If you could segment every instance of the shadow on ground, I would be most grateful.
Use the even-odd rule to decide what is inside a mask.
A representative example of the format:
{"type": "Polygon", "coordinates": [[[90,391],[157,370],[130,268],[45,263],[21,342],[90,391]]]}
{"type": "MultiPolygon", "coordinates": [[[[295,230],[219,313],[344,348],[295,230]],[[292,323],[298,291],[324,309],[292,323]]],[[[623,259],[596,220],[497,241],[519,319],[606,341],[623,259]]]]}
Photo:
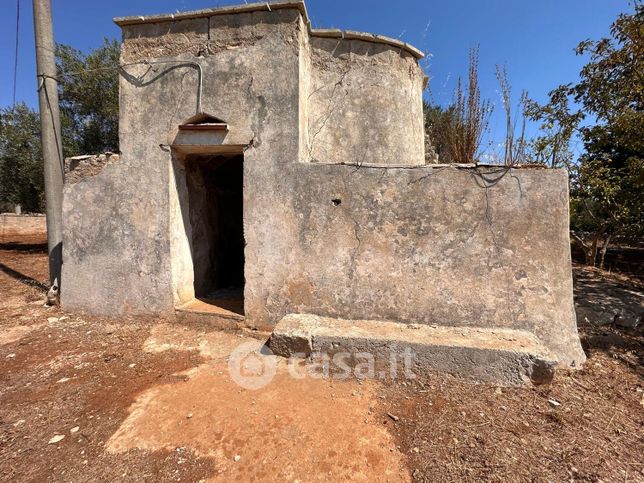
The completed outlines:
{"type": "Polygon", "coordinates": [[[0,250],[6,250],[26,252],[47,253],[47,243],[27,243],[11,242],[6,243],[0,243],[0,250]]]}
{"type": "Polygon", "coordinates": [[[644,294],[637,280],[619,279],[599,270],[578,265],[575,269],[575,300],[578,326],[583,347],[586,352],[602,351],[615,358],[621,359],[629,368],[644,377],[642,358],[644,354],[644,335],[642,321],[644,310],[644,294]]]}
{"type": "Polygon", "coordinates": [[[0,271],[1,271],[23,284],[34,287],[44,292],[46,292],[48,289],[45,284],[16,270],[0,262],[0,271]]]}

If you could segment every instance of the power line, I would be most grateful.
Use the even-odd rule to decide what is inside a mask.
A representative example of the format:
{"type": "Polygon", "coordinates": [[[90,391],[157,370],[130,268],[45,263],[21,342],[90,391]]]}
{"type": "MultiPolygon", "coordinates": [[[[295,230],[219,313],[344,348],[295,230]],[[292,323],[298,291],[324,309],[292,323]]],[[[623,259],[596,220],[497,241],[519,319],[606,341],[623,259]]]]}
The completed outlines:
{"type": "Polygon", "coordinates": [[[155,61],[143,60],[106,67],[91,69],[85,69],[80,71],[59,73],[55,76],[44,74],[37,75],[41,80],[39,86],[39,90],[47,78],[54,80],[60,83],[64,77],[77,76],[90,72],[109,71],[114,71],[119,73],[128,75],[124,68],[129,66],[138,65],[144,65],[148,66],[148,70],[137,78],[141,81],[151,70],[156,71],[152,66],[163,64],[178,64],[173,67],[170,67],[152,79],[146,82],[146,85],[155,81],[168,72],[177,68],[186,67],[192,67],[196,68],[198,76],[197,95],[197,113],[201,113],[201,103],[203,87],[203,72],[201,63],[181,60],[161,60],[155,61]]]}
{"type": "Polygon", "coordinates": [[[19,45],[19,31],[20,9],[20,0],[17,0],[16,17],[15,49],[14,69],[13,84],[13,101],[12,105],[15,107],[16,100],[17,78],[18,59],[19,45]]]}

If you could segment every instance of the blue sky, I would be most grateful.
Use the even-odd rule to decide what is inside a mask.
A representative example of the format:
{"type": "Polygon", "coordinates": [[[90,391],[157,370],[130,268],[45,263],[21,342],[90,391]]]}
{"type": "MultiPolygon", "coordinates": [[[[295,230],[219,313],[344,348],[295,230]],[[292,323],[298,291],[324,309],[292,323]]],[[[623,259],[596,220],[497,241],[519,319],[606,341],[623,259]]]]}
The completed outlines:
{"type": "MultiPolygon", "coordinates": [[[[458,76],[466,76],[468,51],[472,46],[480,45],[480,80],[483,97],[491,99],[496,107],[491,120],[489,139],[496,140],[503,138],[504,120],[494,70],[496,64],[506,64],[515,98],[525,89],[535,100],[544,101],[548,91],[560,84],[575,81],[585,59],[575,56],[573,49],[582,39],[606,36],[611,23],[619,13],[632,10],[629,0],[402,0],[395,2],[379,0],[308,0],[307,6],[314,27],[366,31],[402,39],[431,54],[421,63],[429,77],[434,101],[445,104],[449,101],[458,76]]],[[[189,10],[242,3],[243,0],[221,1],[211,0],[53,0],[55,41],[69,44],[83,51],[99,46],[103,37],[120,38],[120,31],[112,21],[115,16],[150,14],[189,10]]],[[[37,108],[37,102],[31,0],[20,0],[20,21],[17,99],[37,108]]],[[[16,0],[0,0],[0,107],[8,106],[12,102],[16,12],[16,0]]]]}

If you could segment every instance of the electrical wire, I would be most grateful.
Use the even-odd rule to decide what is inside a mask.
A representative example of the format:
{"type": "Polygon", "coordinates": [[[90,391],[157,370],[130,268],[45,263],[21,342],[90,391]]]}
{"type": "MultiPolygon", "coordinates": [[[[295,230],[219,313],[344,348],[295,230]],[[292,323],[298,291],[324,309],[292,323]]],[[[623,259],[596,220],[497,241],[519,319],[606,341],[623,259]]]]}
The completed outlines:
{"type": "MultiPolygon", "coordinates": [[[[187,66],[196,68],[198,76],[197,95],[197,113],[201,113],[201,104],[203,89],[203,71],[202,66],[198,62],[179,60],[166,60],[152,61],[145,60],[122,64],[115,66],[98,68],[72,72],[61,73],[56,77],[45,75],[41,75],[38,77],[48,77],[60,82],[60,77],[76,76],[91,72],[108,71],[115,71],[120,74],[127,73],[125,67],[137,65],[146,65],[148,66],[166,64],[178,64],[173,67],[171,67],[156,76],[153,81],[170,70],[183,66],[187,66]]],[[[147,73],[149,70],[138,78],[142,79],[147,73]]]]}
{"type": "Polygon", "coordinates": [[[15,44],[14,72],[13,79],[13,97],[12,106],[15,107],[16,101],[17,79],[18,60],[19,46],[19,31],[20,9],[20,0],[17,0],[16,5],[16,21],[15,44]]]}

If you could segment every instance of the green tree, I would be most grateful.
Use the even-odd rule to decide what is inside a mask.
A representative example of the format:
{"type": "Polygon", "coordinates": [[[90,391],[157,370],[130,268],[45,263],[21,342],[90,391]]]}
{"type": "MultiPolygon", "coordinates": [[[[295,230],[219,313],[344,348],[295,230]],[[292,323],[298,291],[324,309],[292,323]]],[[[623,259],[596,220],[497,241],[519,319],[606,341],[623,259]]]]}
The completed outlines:
{"type": "Polygon", "coordinates": [[[636,1],[634,12],[620,15],[611,27],[610,36],[596,41],[586,40],[580,43],[575,51],[579,55],[586,55],[590,58],[580,73],[580,81],[575,85],[561,86],[550,93],[550,101],[546,106],[531,105],[532,118],[543,122],[543,136],[539,139],[538,151],[554,166],[565,164],[569,156],[567,151],[571,137],[577,128],[584,145],[584,151],[577,162],[570,165],[571,187],[571,225],[573,239],[583,248],[588,265],[596,265],[600,241],[605,251],[612,238],[619,236],[626,239],[640,239],[644,233],[642,210],[644,203],[644,81],[644,7],[636,1]],[[569,105],[570,98],[582,106],[581,112],[571,112],[569,105]],[[578,129],[583,118],[589,122],[578,129]]]}
{"type": "Polygon", "coordinates": [[[563,85],[549,92],[549,103],[542,106],[530,99],[526,99],[524,111],[527,118],[534,121],[540,121],[540,134],[533,138],[530,143],[530,156],[534,162],[553,168],[570,167],[574,157],[570,147],[571,139],[577,131],[583,116],[582,111],[571,112],[570,103],[570,85],[563,85]]]}
{"type": "MultiPolygon", "coordinates": [[[[57,59],[59,83],[63,149],[65,156],[100,153],[107,151],[118,151],[118,83],[119,47],[118,42],[106,39],[102,46],[86,54],[61,43],[57,47],[57,59]]],[[[0,200],[22,205],[26,211],[38,211],[44,208],[43,168],[38,114],[23,103],[11,108],[0,109],[0,200]]]]}
{"type": "Polygon", "coordinates": [[[446,133],[454,123],[453,119],[454,115],[453,108],[449,107],[445,108],[439,105],[430,103],[423,101],[424,124],[426,136],[426,149],[431,150],[433,154],[437,155],[436,159],[440,162],[447,163],[450,155],[448,145],[448,141],[449,137],[446,133]]]}
{"type": "Polygon", "coordinates": [[[118,118],[119,114],[118,85],[119,75],[118,71],[120,50],[118,41],[105,39],[102,46],[86,54],[69,46],[61,44],[57,46],[57,64],[59,72],[59,90],[64,150],[66,156],[101,153],[107,151],[118,151],[118,118]]]}
{"type": "Polygon", "coordinates": [[[38,114],[23,103],[11,108],[0,109],[0,200],[21,205],[24,210],[34,212],[41,211],[44,206],[43,185],[43,170],[40,137],[40,126],[38,114]]]}
{"type": "Polygon", "coordinates": [[[588,264],[596,264],[598,238],[604,236],[604,252],[611,238],[617,235],[632,239],[640,238],[644,233],[642,210],[644,203],[644,76],[644,7],[637,2],[634,13],[620,15],[611,27],[611,38],[581,42],[576,50],[579,55],[589,55],[590,59],[580,73],[581,81],[570,89],[575,99],[585,110],[596,118],[596,123],[584,127],[580,130],[585,150],[580,159],[578,170],[573,180],[572,192],[574,201],[572,223],[574,229],[591,234],[591,243],[585,242],[581,236],[576,237],[585,250],[588,264]]]}

